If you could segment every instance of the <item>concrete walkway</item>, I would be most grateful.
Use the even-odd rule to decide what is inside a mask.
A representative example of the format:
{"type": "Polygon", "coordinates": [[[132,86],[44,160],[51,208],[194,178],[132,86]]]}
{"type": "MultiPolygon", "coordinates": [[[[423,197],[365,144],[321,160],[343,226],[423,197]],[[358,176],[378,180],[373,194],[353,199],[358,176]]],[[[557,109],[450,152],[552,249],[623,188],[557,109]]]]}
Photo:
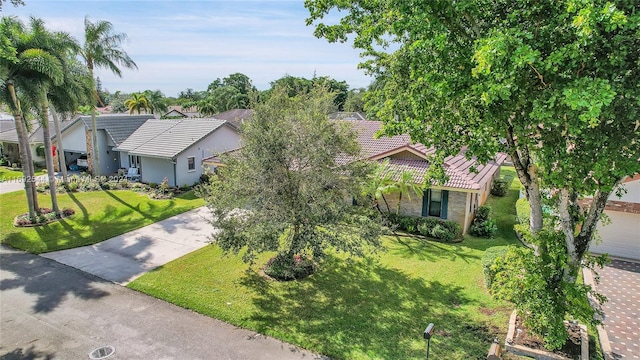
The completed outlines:
{"type": "MultiPolygon", "coordinates": [[[[0,194],[8,193],[23,190],[21,191],[25,191],[23,179],[21,178],[19,179],[13,179],[0,182],[0,194]]],[[[48,175],[41,175],[36,177],[36,182],[48,182],[48,175]]],[[[56,178],[58,175],[56,173],[56,178]]]]}
{"type": "Polygon", "coordinates": [[[44,258],[0,246],[0,358],[8,360],[19,359],[88,359],[90,351],[103,346],[113,346],[116,353],[107,360],[164,359],[187,360],[317,359],[321,357],[280,341],[209,318],[100,279],[96,277],[44,258]]]}
{"type": "Polygon", "coordinates": [[[110,239],[94,245],[42,254],[42,256],[81,270],[106,280],[125,285],[145,273],[153,269],[207,245],[214,229],[206,219],[211,216],[208,208],[201,207],[110,239]]]}

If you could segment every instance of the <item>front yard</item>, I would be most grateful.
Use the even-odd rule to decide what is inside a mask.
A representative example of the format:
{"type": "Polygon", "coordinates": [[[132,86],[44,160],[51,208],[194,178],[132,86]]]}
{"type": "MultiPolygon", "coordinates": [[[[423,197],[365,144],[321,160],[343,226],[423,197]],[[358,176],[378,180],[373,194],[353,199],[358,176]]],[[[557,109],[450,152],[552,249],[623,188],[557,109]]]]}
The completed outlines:
{"type": "MultiPolygon", "coordinates": [[[[4,244],[33,253],[42,253],[93,244],[204,205],[204,201],[194,196],[192,192],[185,193],[171,200],[152,200],[145,194],[127,190],[81,192],[57,195],[60,208],[71,208],[75,210],[75,215],[44,226],[34,227],[13,227],[14,216],[27,212],[26,196],[24,190],[0,195],[0,241],[4,244]]],[[[49,195],[39,194],[39,207],[50,207],[51,203],[49,195]]]]}
{"type": "MultiPolygon", "coordinates": [[[[13,170],[4,166],[0,166],[0,182],[8,181],[13,180],[18,180],[23,178],[23,172],[18,170],[19,171],[13,170]]],[[[38,176],[47,174],[45,170],[40,169],[35,172],[35,176],[38,176]]]]}
{"type": "MultiPolygon", "coordinates": [[[[484,359],[492,340],[497,336],[503,341],[506,333],[507,320],[512,308],[509,304],[493,300],[484,288],[480,259],[485,249],[497,245],[518,244],[512,229],[515,219],[514,210],[519,184],[516,178],[507,197],[489,199],[500,229],[495,239],[480,239],[467,236],[461,244],[447,244],[410,237],[386,237],[384,241],[385,251],[371,261],[349,261],[337,256],[329,256],[317,273],[301,281],[289,282],[271,282],[261,275],[259,266],[249,267],[236,256],[224,256],[217,246],[209,246],[170,263],[134,281],[129,287],[193,310],[260,333],[266,334],[337,359],[398,359],[423,358],[426,344],[421,335],[428,323],[433,322],[437,328],[431,344],[431,357],[435,359],[484,359]]],[[[270,256],[265,254],[257,261],[261,266],[270,256]]],[[[509,168],[503,168],[503,173],[509,173],[509,168]]]]}

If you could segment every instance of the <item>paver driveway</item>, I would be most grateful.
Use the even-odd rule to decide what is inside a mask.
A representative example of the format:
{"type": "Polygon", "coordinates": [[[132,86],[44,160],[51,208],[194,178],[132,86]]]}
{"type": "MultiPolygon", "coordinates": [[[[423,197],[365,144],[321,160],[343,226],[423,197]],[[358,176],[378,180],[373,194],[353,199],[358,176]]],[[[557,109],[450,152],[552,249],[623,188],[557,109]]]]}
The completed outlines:
{"type": "Polygon", "coordinates": [[[600,284],[595,288],[601,293],[607,297],[608,301],[602,307],[605,313],[604,326],[611,348],[610,359],[640,359],[640,263],[620,260],[612,260],[611,264],[598,271],[600,278],[600,284]]]}

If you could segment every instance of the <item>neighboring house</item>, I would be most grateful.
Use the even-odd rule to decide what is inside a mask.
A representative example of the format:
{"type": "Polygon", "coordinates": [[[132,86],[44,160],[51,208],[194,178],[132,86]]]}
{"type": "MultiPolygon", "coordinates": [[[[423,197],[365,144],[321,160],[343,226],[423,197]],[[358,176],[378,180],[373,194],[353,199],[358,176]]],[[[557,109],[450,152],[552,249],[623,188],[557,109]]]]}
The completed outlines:
{"type": "Polygon", "coordinates": [[[610,196],[605,208],[604,212],[608,217],[610,221],[609,225],[598,224],[598,234],[601,240],[595,241],[590,247],[590,251],[597,253],[607,253],[612,256],[636,260],[640,260],[640,174],[636,174],[635,176],[626,178],[623,182],[623,186],[628,191],[619,198],[615,193],[610,196]]]}
{"type": "Polygon", "coordinates": [[[166,177],[170,186],[177,186],[192,185],[198,182],[203,172],[202,160],[212,155],[238,148],[240,140],[236,127],[224,120],[207,118],[203,119],[157,120],[149,120],[124,141],[116,150],[120,152],[120,162],[125,167],[138,167],[142,182],[160,184],[166,177]]]}
{"type": "MultiPolygon", "coordinates": [[[[135,115],[116,114],[96,116],[97,142],[96,148],[99,152],[100,168],[100,174],[105,175],[116,174],[121,167],[127,167],[120,162],[120,156],[115,149],[136,130],[148,120],[155,117],[151,114],[135,115]]],[[[65,151],[66,168],[79,166],[83,169],[85,158],[89,172],[93,173],[92,138],[92,125],[91,116],[83,115],[76,118],[63,127],[61,131],[64,149],[58,151],[65,151]]],[[[57,171],[61,165],[57,155],[53,160],[57,171]]],[[[56,147],[56,136],[54,135],[51,139],[56,147]]]]}
{"type": "Polygon", "coordinates": [[[359,112],[335,112],[328,115],[329,119],[334,120],[367,120],[365,115],[363,113],[359,112]]]}
{"type": "MultiPolygon", "coordinates": [[[[18,136],[13,118],[8,119],[7,117],[0,119],[0,155],[8,160],[12,163],[20,163],[20,157],[18,136]]],[[[45,157],[38,155],[37,149],[43,146],[44,142],[42,128],[38,122],[39,121],[34,121],[30,124],[32,129],[29,133],[29,145],[32,157],[34,163],[41,167],[45,167],[45,157]]],[[[49,122],[49,136],[53,135],[55,131],[53,122],[49,122]]]]}
{"type": "MultiPolygon", "coordinates": [[[[443,185],[434,185],[424,191],[421,197],[411,193],[411,200],[404,196],[401,203],[400,213],[413,216],[431,216],[453,221],[461,225],[463,232],[467,230],[473,219],[475,211],[478,207],[484,204],[490,193],[493,181],[500,176],[500,167],[507,155],[498,153],[495,160],[483,165],[474,160],[467,160],[462,152],[456,156],[451,156],[445,159],[444,167],[449,180],[443,185]],[[475,167],[476,172],[471,171],[471,167],[475,167]]],[[[398,179],[401,172],[405,171],[412,172],[415,184],[422,184],[429,165],[428,157],[435,150],[418,143],[412,144],[409,135],[401,135],[389,137],[374,138],[374,134],[380,129],[382,123],[368,120],[349,121],[357,132],[359,142],[362,148],[362,155],[367,159],[381,162],[388,158],[389,164],[389,169],[398,179]]],[[[398,198],[397,193],[385,196],[392,211],[395,211],[398,198]]]]}
{"type": "Polygon", "coordinates": [[[227,121],[238,128],[239,128],[242,123],[246,120],[250,119],[253,115],[253,109],[232,109],[212,116],[213,118],[227,121]]]}
{"type": "Polygon", "coordinates": [[[161,118],[165,119],[188,118],[199,118],[203,116],[198,112],[196,107],[183,108],[182,106],[176,105],[172,106],[168,106],[168,112],[162,115],[161,118]]]}

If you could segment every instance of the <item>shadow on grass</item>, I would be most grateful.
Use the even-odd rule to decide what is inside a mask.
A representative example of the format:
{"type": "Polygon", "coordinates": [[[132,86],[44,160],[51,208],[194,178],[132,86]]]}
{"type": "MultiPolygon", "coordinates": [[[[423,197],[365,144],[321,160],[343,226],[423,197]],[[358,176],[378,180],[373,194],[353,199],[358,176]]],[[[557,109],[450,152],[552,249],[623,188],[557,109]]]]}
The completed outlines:
{"type": "Polygon", "coordinates": [[[57,308],[62,301],[69,296],[73,296],[83,299],[97,299],[109,295],[109,293],[92,285],[97,282],[101,282],[97,278],[93,279],[77,271],[52,261],[30,254],[5,249],[0,250],[2,255],[1,269],[13,275],[3,275],[0,285],[2,291],[21,288],[28,294],[33,294],[37,296],[33,309],[37,313],[48,313],[57,308]]]}
{"type": "Polygon", "coordinates": [[[443,243],[425,238],[420,238],[415,236],[399,234],[391,237],[395,242],[388,250],[393,254],[405,258],[412,258],[423,261],[439,261],[443,259],[449,259],[453,261],[458,258],[467,263],[473,262],[479,260],[479,256],[474,254],[468,253],[466,248],[470,248],[475,249],[475,247],[465,243],[443,243]]]}
{"type": "Polygon", "coordinates": [[[271,282],[254,272],[248,271],[241,283],[256,293],[254,304],[259,310],[250,319],[257,324],[257,331],[270,333],[335,358],[365,357],[391,359],[421,358],[424,350],[422,332],[429,322],[437,323],[438,333],[433,340],[440,345],[431,347],[434,358],[480,358],[500,329],[491,329],[485,324],[472,321],[460,307],[475,302],[466,296],[462,287],[443,284],[437,281],[428,282],[408,276],[399,271],[363,262],[344,261],[333,257],[328,257],[318,272],[305,280],[286,283],[271,282]],[[452,350],[456,352],[454,357],[445,355],[452,350]]]}
{"type": "Polygon", "coordinates": [[[89,215],[87,210],[85,206],[77,199],[73,193],[74,192],[67,192],[67,194],[69,197],[76,205],[82,211],[85,221],[89,221],[89,215]]]}
{"type": "Polygon", "coordinates": [[[34,346],[32,345],[25,349],[21,348],[17,348],[12,351],[0,356],[0,360],[51,360],[55,358],[55,353],[53,353],[36,350],[34,346]]]}

